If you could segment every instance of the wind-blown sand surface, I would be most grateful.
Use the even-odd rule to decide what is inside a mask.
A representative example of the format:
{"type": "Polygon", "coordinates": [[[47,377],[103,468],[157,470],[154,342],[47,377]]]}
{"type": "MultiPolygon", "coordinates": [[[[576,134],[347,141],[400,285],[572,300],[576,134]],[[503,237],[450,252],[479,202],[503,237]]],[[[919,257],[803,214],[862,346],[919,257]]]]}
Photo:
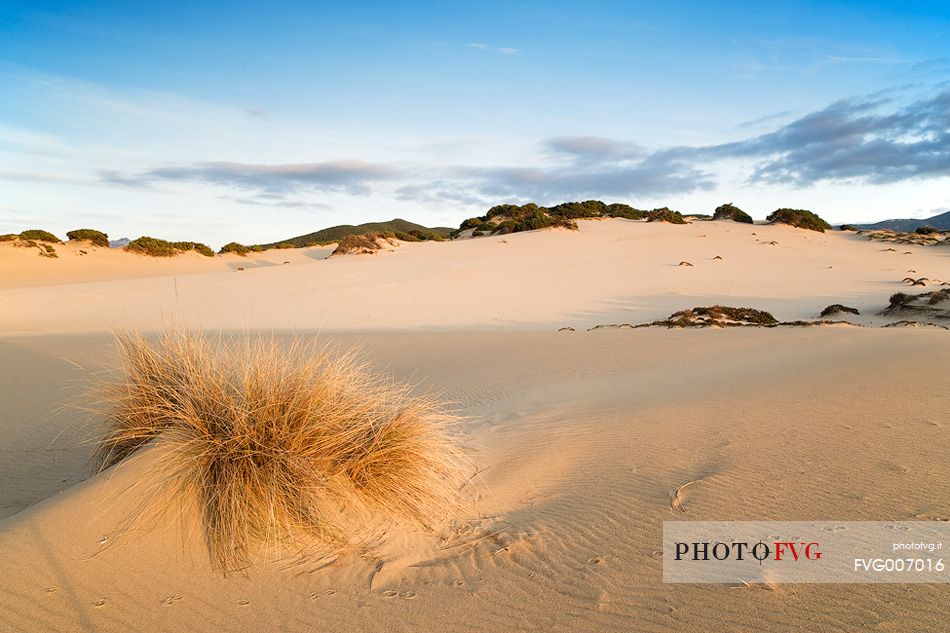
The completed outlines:
{"type": "Polygon", "coordinates": [[[747,225],[730,222],[700,222],[683,226],[616,219],[580,222],[580,232],[553,230],[453,242],[404,244],[389,252],[328,258],[328,248],[272,251],[241,258],[234,255],[209,259],[190,253],[177,274],[175,261],[111,252],[46,260],[30,252],[33,269],[55,270],[87,265],[87,281],[66,283],[49,273],[50,285],[22,287],[23,265],[8,273],[5,263],[13,251],[29,250],[0,244],[0,332],[37,333],[95,331],[110,327],[153,328],[174,320],[204,327],[263,329],[387,330],[584,328],[603,323],[651,321],[687,307],[718,304],[768,309],[780,320],[813,319],[827,304],[842,303],[873,315],[887,305],[887,296],[906,288],[900,281],[914,270],[916,276],[950,280],[950,248],[902,246],[897,251],[850,233],[819,233],[778,225],[747,225]],[[148,271],[149,277],[114,278],[138,267],[148,271]]]}
{"type": "Polygon", "coordinates": [[[253,569],[248,578],[213,576],[199,536],[174,519],[115,538],[130,501],[122,493],[147,464],[140,460],[91,478],[92,427],[76,411],[53,412],[80,394],[89,371],[114,360],[109,326],[154,328],[177,313],[168,277],[2,289],[0,324],[0,452],[0,629],[13,631],[512,630],[609,631],[942,631],[950,619],[950,585],[875,585],[695,586],[662,584],[659,551],[664,520],[950,520],[950,373],[950,333],[943,330],[860,328],[548,331],[554,326],[649,320],[690,305],[739,304],[768,309],[781,319],[812,318],[829,302],[878,311],[910,267],[927,276],[948,276],[949,251],[916,247],[906,256],[850,236],[714,223],[678,227],[619,222],[582,223],[580,233],[550,231],[450,244],[411,244],[388,253],[234,272],[204,272],[178,276],[178,315],[207,329],[285,327],[343,345],[361,345],[375,367],[454,400],[467,418],[461,431],[481,471],[467,490],[467,525],[449,542],[400,530],[391,533],[374,561],[347,557],[332,564],[253,569]],[[670,492],[690,481],[680,512],[670,507],[670,492]],[[369,332],[392,327],[414,332],[369,332]]]}

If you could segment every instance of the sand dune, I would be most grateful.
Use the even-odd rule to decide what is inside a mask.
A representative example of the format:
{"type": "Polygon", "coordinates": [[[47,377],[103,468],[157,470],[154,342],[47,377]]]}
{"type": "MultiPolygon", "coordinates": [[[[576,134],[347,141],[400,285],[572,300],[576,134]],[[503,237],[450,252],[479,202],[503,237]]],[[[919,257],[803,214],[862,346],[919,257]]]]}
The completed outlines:
{"type": "Polygon", "coordinates": [[[568,631],[938,631],[950,620],[950,585],[882,585],[692,586],[661,583],[661,533],[664,520],[950,520],[948,332],[930,328],[586,329],[597,324],[657,320],[680,308],[717,303],[766,309],[782,320],[813,319],[832,302],[860,309],[859,323],[884,324],[900,317],[877,316],[912,268],[918,277],[950,279],[950,249],[911,246],[895,253],[853,235],[721,222],[677,226],[615,220],[580,223],[580,232],[548,231],[450,243],[403,244],[393,252],[322,259],[321,251],[301,249],[248,257],[152,260],[113,251],[5,266],[15,254],[0,249],[0,399],[5,404],[0,419],[0,631],[541,630],[568,631]],[[459,403],[464,441],[480,471],[466,488],[464,521],[436,537],[394,528],[373,557],[255,567],[246,578],[215,575],[187,510],[128,533],[120,530],[136,491],[125,492],[149,463],[135,460],[93,477],[90,459],[97,426],[66,405],[80,396],[90,372],[115,361],[109,328],[130,327],[148,332],[175,321],[213,330],[269,330],[361,346],[374,367],[459,403]]]}
{"type": "MultiPolygon", "coordinates": [[[[34,268],[75,270],[71,281],[39,286],[22,281],[23,265],[4,275],[0,290],[0,333],[100,331],[112,327],[155,328],[172,321],[209,327],[260,329],[397,330],[586,328],[605,323],[653,321],[687,307],[718,304],[769,309],[779,320],[814,319],[828,304],[841,303],[861,310],[860,322],[883,322],[875,317],[911,270],[929,278],[950,279],[950,250],[938,247],[903,246],[900,252],[882,252],[882,245],[848,233],[819,233],[778,225],[747,225],[730,222],[699,222],[684,226],[615,219],[580,222],[580,232],[551,230],[446,243],[412,243],[374,255],[352,255],[325,259],[326,248],[274,251],[245,258],[231,256],[208,259],[193,253],[167,261],[112,252],[49,261],[31,254],[34,268]]],[[[0,245],[0,255],[8,256],[13,247],[0,245]]]]}
{"type": "MultiPolygon", "coordinates": [[[[28,406],[75,374],[74,361],[85,365],[103,357],[99,337],[54,337],[2,342],[4,381],[25,371],[44,373],[30,391],[7,387],[5,429],[21,429],[14,451],[34,451],[26,470],[54,473],[62,480],[20,478],[17,489],[2,490],[7,515],[25,502],[35,504],[0,523],[0,610],[5,630],[370,630],[751,630],[935,630],[950,617],[948,586],[791,586],[774,589],[663,585],[658,554],[662,521],[672,519],[949,519],[950,496],[944,457],[950,449],[946,425],[950,388],[944,367],[948,346],[945,332],[929,330],[807,330],[680,331],[648,330],[577,333],[459,333],[337,335],[336,342],[362,344],[376,365],[456,400],[467,415],[466,439],[483,471],[468,495],[469,522],[445,542],[412,533],[393,533],[377,560],[343,559],[327,567],[256,568],[248,578],[221,578],[212,574],[200,540],[175,520],[114,540],[129,499],[118,495],[145,464],[129,464],[74,486],[70,484],[87,476],[90,446],[76,445],[75,413],[51,418],[28,406]],[[670,492],[691,480],[679,513],[670,508],[670,492]]],[[[45,400],[54,406],[69,394],[56,393],[45,400]]]]}

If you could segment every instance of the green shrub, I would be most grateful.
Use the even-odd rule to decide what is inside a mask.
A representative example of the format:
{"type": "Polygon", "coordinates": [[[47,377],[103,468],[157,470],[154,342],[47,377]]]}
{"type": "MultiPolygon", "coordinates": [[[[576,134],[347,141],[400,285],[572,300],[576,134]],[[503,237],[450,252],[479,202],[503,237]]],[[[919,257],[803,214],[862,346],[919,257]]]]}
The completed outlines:
{"type": "Polygon", "coordinates": [[[215,255],[214,251],[208,246],[202,243],[196,243],[192,249],[202,255],[208,257],[214,257],[215,255]]]}
{"type": "Polygon", "coordinates": [[[636,209],[628,205],[620,203],[614,203],[607,206],[606,215],[613,218],[622,218],[634,220],[639,220],[647,217],[647,212],[639,209],[636,209]]]}
{"type": "Polygon", "coordinates": [[[773,212],[767,217],[767,221],[774,224],[777,223],[787,224],[796,227],[821,232],[832,229],[831,225],[812,212],[807,210],[782,208],[773,212]]]}
{"type": "Polygon", "coordinates": [[[713,220],[730,220],[742,223],[753,224],[753,220],[751,216],[731,203],[726,203],[716,208],[712,217],[713,220]]]}
{"type": "Polygon", "coordinates": [[[844,224],[839,227],[839,230],[844,231],[855,231],[858,229],[852,225],[848,224],[844,224]]]}
{"type": "Polygon", "coordinates": [[[915,233],[922,235],[940,234],[940,230],[934,227],[929,226],[921,226],[916,228],[915,233]]]}
{"type": "Polygon", "coordinates": [[[664,206],[663,208],[655,209],[649,212],[647,216],[647,222],[666,222],[674,224],[686,224],[686,221],[680,212],[671,210],[664,206]]]}
{"type": "Polygon", "coordinates": [[[0,235],[0,242],[4,242],[13,241],[19,239],[19,235],[15,234],[2,234],[4,235],[0,235]]]}
{"type": "Polygon", "coordinates": [[[856,315],[861,315],[858,309],[840,304],[833,304],[826,307],[820,314],[821,317],[826,317],[841,313],[848,313],[856,315]]]}
{"type": "Polygon", "coordinates": [[[54,247],[50,244],[42,244],[40,251],[40,255],[45,257],[54,258],[58,258],[58,255],[54,247]]]}
{"type": "Polygon", "coordinates": [[[143,236],[131,241],[125,248],[127,251],[150,256],[159,257],[169,257],[174,256],[180,252],[172,242],[147,236],[143,236]]]}
{"type": "Polygon", "coordinates": [[[83,240],[91,242],[93,246],[98,246],[108,248],[109,244],[108,235],[100,231],[89,229],[77,229],[66,233],[69,240],[83,240]]]}
{"type": "Polygon", "coordinates": [[[222,254],[228,253],[232,253],[236,254],[240,256],[245,256],[252,250],[245,245],[235,242],[230,242],[222,247],[218,252],[222,254]]]}
{"type": "Polygon", "coordinates": [[[24,231],[19,234],[19,237],[24,240],[32,240],[46,242],[59,243],[61,240],[51,233],[47,231],[38,229],[33,229],[24,231]]]}
{"type": "Polygon", "coordinates": [[[547,210],[549,214],[570,219],[601,217],[607,212],[607,205],[599,200],[589,200],[582,202],[568,202],[559,204],[552,207],[547,210]]]}

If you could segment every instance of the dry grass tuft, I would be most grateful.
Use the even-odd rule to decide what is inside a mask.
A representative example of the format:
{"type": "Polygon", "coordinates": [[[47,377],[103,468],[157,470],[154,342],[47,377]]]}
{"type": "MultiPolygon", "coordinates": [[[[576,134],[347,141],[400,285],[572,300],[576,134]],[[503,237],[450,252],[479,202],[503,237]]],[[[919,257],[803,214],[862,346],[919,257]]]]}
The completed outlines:
{"type": "Polygon", "coordinates": [[[362,549],[382,524],[404,521],[433,531],[455,515],[467,461],[450,432],[455,420],[437,400],[412,395],[411,389],[375,374],[352,353],[340,354],[295,340],[287,349],[271,338],[255,340],[211,339],[174,330],[152,342],[134,333],[117,335],[125,376],[101,388],[98,398],[109,426],[96,454],[104,470],[135,454],[155,451],[144,500],[169,492],[181,506],[192,502],[200,513],[204,536],[213,566],[223,573],[246,569],[257,553],[286,547],[322,555],[362,549]]]}

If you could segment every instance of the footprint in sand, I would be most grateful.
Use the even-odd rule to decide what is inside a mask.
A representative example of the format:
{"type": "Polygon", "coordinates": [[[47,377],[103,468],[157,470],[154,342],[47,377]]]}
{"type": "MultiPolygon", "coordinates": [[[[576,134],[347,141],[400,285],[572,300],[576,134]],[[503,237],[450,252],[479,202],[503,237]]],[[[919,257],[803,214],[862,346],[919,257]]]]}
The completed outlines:
{"type": "Polygon", "coordinates": [[[54,593],[58,591],[59,589],[58,587],[52,586],[54,587],[49,587],[45,589],[46,593],[54,593]]]}
{"type": "Polygon", "coordinates": [[[162,606],[170,606],[176,602],[182,600],[183,595],[179,594],[175,594],[165,598],[161,602],[162,606]]]}
{"type": "Polygon", "coordinates": [[[394,598],[398,596],[398,592],[393,590],[388,590],[383,592],[382,593],[383,597],[389,599],[390,599],[394,598]]]}
{"type": "Polygon", "coordinates": [[[237,606],[247,606],[251,603],[247,600],[240,600],[236,602],[237,606]]]}
{"type": "Polygon", "coordinates": [[[415,599],[417,595],[415,592],[411,591],[407,591],[402,593],[400,597],[407,600],[411,600],[415,599]]]}
{"type": "Polygon", "coordinates": [[[94,602],[92,606],[97,607],[95,608],[100,608],[105,606],[107,602],[105,599],[99,599],[94,602]]]}
{"type": "Polygon", "coordinates": [[[589,558],[587,562],[592,565],[600,565],[604,564],[605,561],[603,557],[594,557],[590,559],[589,558]]]}
{"type": "Polygon", "coordinates": [[[464,586],[464,582],[461,580],[456,580],[453,582],[453,586],[457,588],[462,588],[460,587],[464,586]]]}
{"type": "Polygon", "coordinates": [[[316,593],[311,593],[308,595],[308,599],[312,601],[318,600],[320,596],[316,593]]]}

